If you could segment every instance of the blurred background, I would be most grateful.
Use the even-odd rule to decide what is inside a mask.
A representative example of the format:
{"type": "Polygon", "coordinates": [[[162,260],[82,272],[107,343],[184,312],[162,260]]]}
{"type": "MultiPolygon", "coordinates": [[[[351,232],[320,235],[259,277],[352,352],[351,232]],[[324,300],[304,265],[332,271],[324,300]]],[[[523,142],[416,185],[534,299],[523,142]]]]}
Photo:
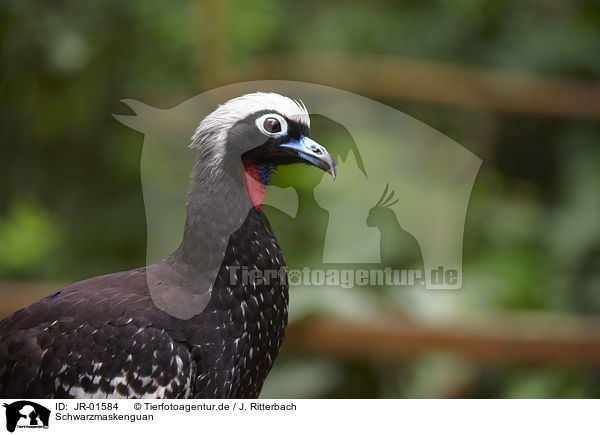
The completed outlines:
{"type": "MultiPolygon", "coordinates": [[[[374,398],[378,397],[583,398],[600,397],[600,8],[598,0],[468,0],[343,2],[225,1],[118,2],[113,0],[40,2],[28,0],[4,0],[0,13],[0,267],[1,317],[73,281],[145,264],[146,228],[139,168],[143,136],[114,120],[111,113],[132,114],[119,100],[128,97],[165,109],[213,87],[241,81],[270,79],[299,80],[340,88],[381,101],[437,129],[484,160],[470,201],[465,230],[463,289],[438,291],[373,287],[320,292],[315,288],[291,288],[290,332],[260,397],[374,398]]],[[[321,253],[311,251],[311,226],[316,217],[306,212],[290,226],[273,214],[273,225],[292,268],[321,253]]],[[[329,147],[349,139],[343,129],[316,120],[312,134],[329,147]]],[[[300,196],[310,193],[315,180],[290,170],[281,171],[278,184],[294,184],[300,196]]]]}

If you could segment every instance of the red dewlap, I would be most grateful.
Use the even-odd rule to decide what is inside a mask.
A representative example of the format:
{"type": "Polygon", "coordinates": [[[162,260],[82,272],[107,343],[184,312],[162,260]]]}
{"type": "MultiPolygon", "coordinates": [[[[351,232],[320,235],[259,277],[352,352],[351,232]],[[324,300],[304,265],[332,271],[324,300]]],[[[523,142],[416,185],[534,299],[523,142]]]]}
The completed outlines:
{"type": "Polygon", "coordinates": [[[245,183],[248,196],[250,199],[255,210],[258,210],[264,199],[266,192],[266,186],[262,184],[259,180],[259,176],[256,165],[252,162],[245,162],[244,165],[245,183]]]}

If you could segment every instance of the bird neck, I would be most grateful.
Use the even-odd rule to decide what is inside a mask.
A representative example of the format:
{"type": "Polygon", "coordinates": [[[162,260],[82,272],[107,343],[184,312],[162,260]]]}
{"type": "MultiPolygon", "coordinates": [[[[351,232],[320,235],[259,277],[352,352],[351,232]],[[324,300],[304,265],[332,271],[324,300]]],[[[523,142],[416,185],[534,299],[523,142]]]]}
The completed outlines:
{"type": "Polygon", "coordinates": [[[214,252],[219,252],[227,246],[230,235],[242,225],[252,205],[246,193],[245,184],[242,178],[244,172],[241,163],[227,167],[214,167],[198,158],[192,176],[192,183],[188,194],[186,208],[186,219],[182,243],[172,255],[178,260],[190,264],[199,264],[203,270],[207,265],[207,256],[214,252]]]}

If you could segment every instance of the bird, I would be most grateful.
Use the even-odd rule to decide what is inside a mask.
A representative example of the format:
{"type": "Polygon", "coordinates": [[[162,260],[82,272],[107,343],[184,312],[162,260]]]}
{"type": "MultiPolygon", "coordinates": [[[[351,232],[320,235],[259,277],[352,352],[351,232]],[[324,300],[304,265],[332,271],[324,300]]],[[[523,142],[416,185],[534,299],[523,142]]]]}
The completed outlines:
{"type": "Polygon", "coordinates": [[[220,105],[200,122],[189,146],[197,151],[186,203],[186,219],[181,243],[175,251],[157,263],[136,269],[95,277],[72,284],[14,313],[0,322],[0,398],[257,398],[283,342],[288,318],[288,290],[285,260],[269,222],[260,207],[273,172],[282,165],[303,164],[316,167],[336,178],[336,164],[329,152],[310,137],[310,116],[304,103],[276,93],[256,92],[236,97],[220,105]],[[239,278],[239,271],[280,271],[276,279],[244,280],[239,278]]]}
{"type": "Polygon", "coordinates": [[[424,273],[423,259],[420,246],[416,238],[402,227],[399,222],[396,213],[391,207],[399,202],[399,198],[395,198],[395,192],[393,189],[388,195],[389,184],[386,184],[382,194],[377,203],[369,210],[369,214],[366,220],[367,226],[379,228],[380,236],[380,249],[381,261],[384,265],[402,269],[408,266],[412,268],[411,270],[421,270],[422,277],[424,273]]]}

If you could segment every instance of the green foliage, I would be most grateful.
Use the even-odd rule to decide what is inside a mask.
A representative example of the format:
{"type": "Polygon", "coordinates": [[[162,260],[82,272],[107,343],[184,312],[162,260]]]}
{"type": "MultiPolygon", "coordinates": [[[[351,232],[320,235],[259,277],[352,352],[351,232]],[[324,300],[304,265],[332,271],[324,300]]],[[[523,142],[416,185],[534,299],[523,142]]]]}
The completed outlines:
{"type": "MultiPolygon", "coordinates": [[[[122,2],[114,0],[40,2],[31,0],[5,0],[0,15],[0,279],[72,281],[145,264],[145,224],[139,172],[142,136],[115,122],[110,113],[128,113],[118,100],[131,97],[162,108],[169,108],[206,89],[206,79],[240,68],[258,56],[290,56],[317,51],[419,58],[574,79],[600,79],[600,6],[596,0],[563,1],[467,0],[345,2],[243,1],[211,2],[122,2]]],[[[494,113],[388,99],[384,101],[441,131],[485,160],[473,190],[465,231],[464,262],[465,286],[458,294],[444,295],[418,291],[370,288],[334,291],[319,295],[311,289],[292,294],[292,321],[318,313],[342,315],[352,318],[375,313],[384,306],[421,321],[438,316],[520,310],[561,313],[600,314],[600,123],[591,120],[553,119],[494,113]]],[[[456,393],[459,380],[467,395],[478,397],[594,397],[600,393],[598,374],[555,367],[536,370],[478,366],[444,355],[426,355],[394,368],[376,361],[363,362],[289,357],[278,362],[265,387],[265,396],[374,397],[437,397],[456,393]]],[[[302,215],[281,241],[290,265],[320,261],[311,227],[318,215],[302,215]]],[[[274,178],[279,186],[295,185],[300,196],[308,195],[322,173],[287,167],[274,178]]],[[[349,138],[342,130],[315,121],[314,132],[328,149],[343,148],[349,138]]],[[[285,217],[273,216],[274,230],[285,217]]]]}
{"type": "Polygon", "coordinates": [[[55,216],[50,215],[38,202],[31,199],[21,199],[12,206],[9,212],[0,222],[0,271],[4,274],[11,274],[26,276],[32,273],[32,269],[38,267],[42,261],[49,261],[48,255],[56,246],[61,237],[62,229],[55,216]]]}

